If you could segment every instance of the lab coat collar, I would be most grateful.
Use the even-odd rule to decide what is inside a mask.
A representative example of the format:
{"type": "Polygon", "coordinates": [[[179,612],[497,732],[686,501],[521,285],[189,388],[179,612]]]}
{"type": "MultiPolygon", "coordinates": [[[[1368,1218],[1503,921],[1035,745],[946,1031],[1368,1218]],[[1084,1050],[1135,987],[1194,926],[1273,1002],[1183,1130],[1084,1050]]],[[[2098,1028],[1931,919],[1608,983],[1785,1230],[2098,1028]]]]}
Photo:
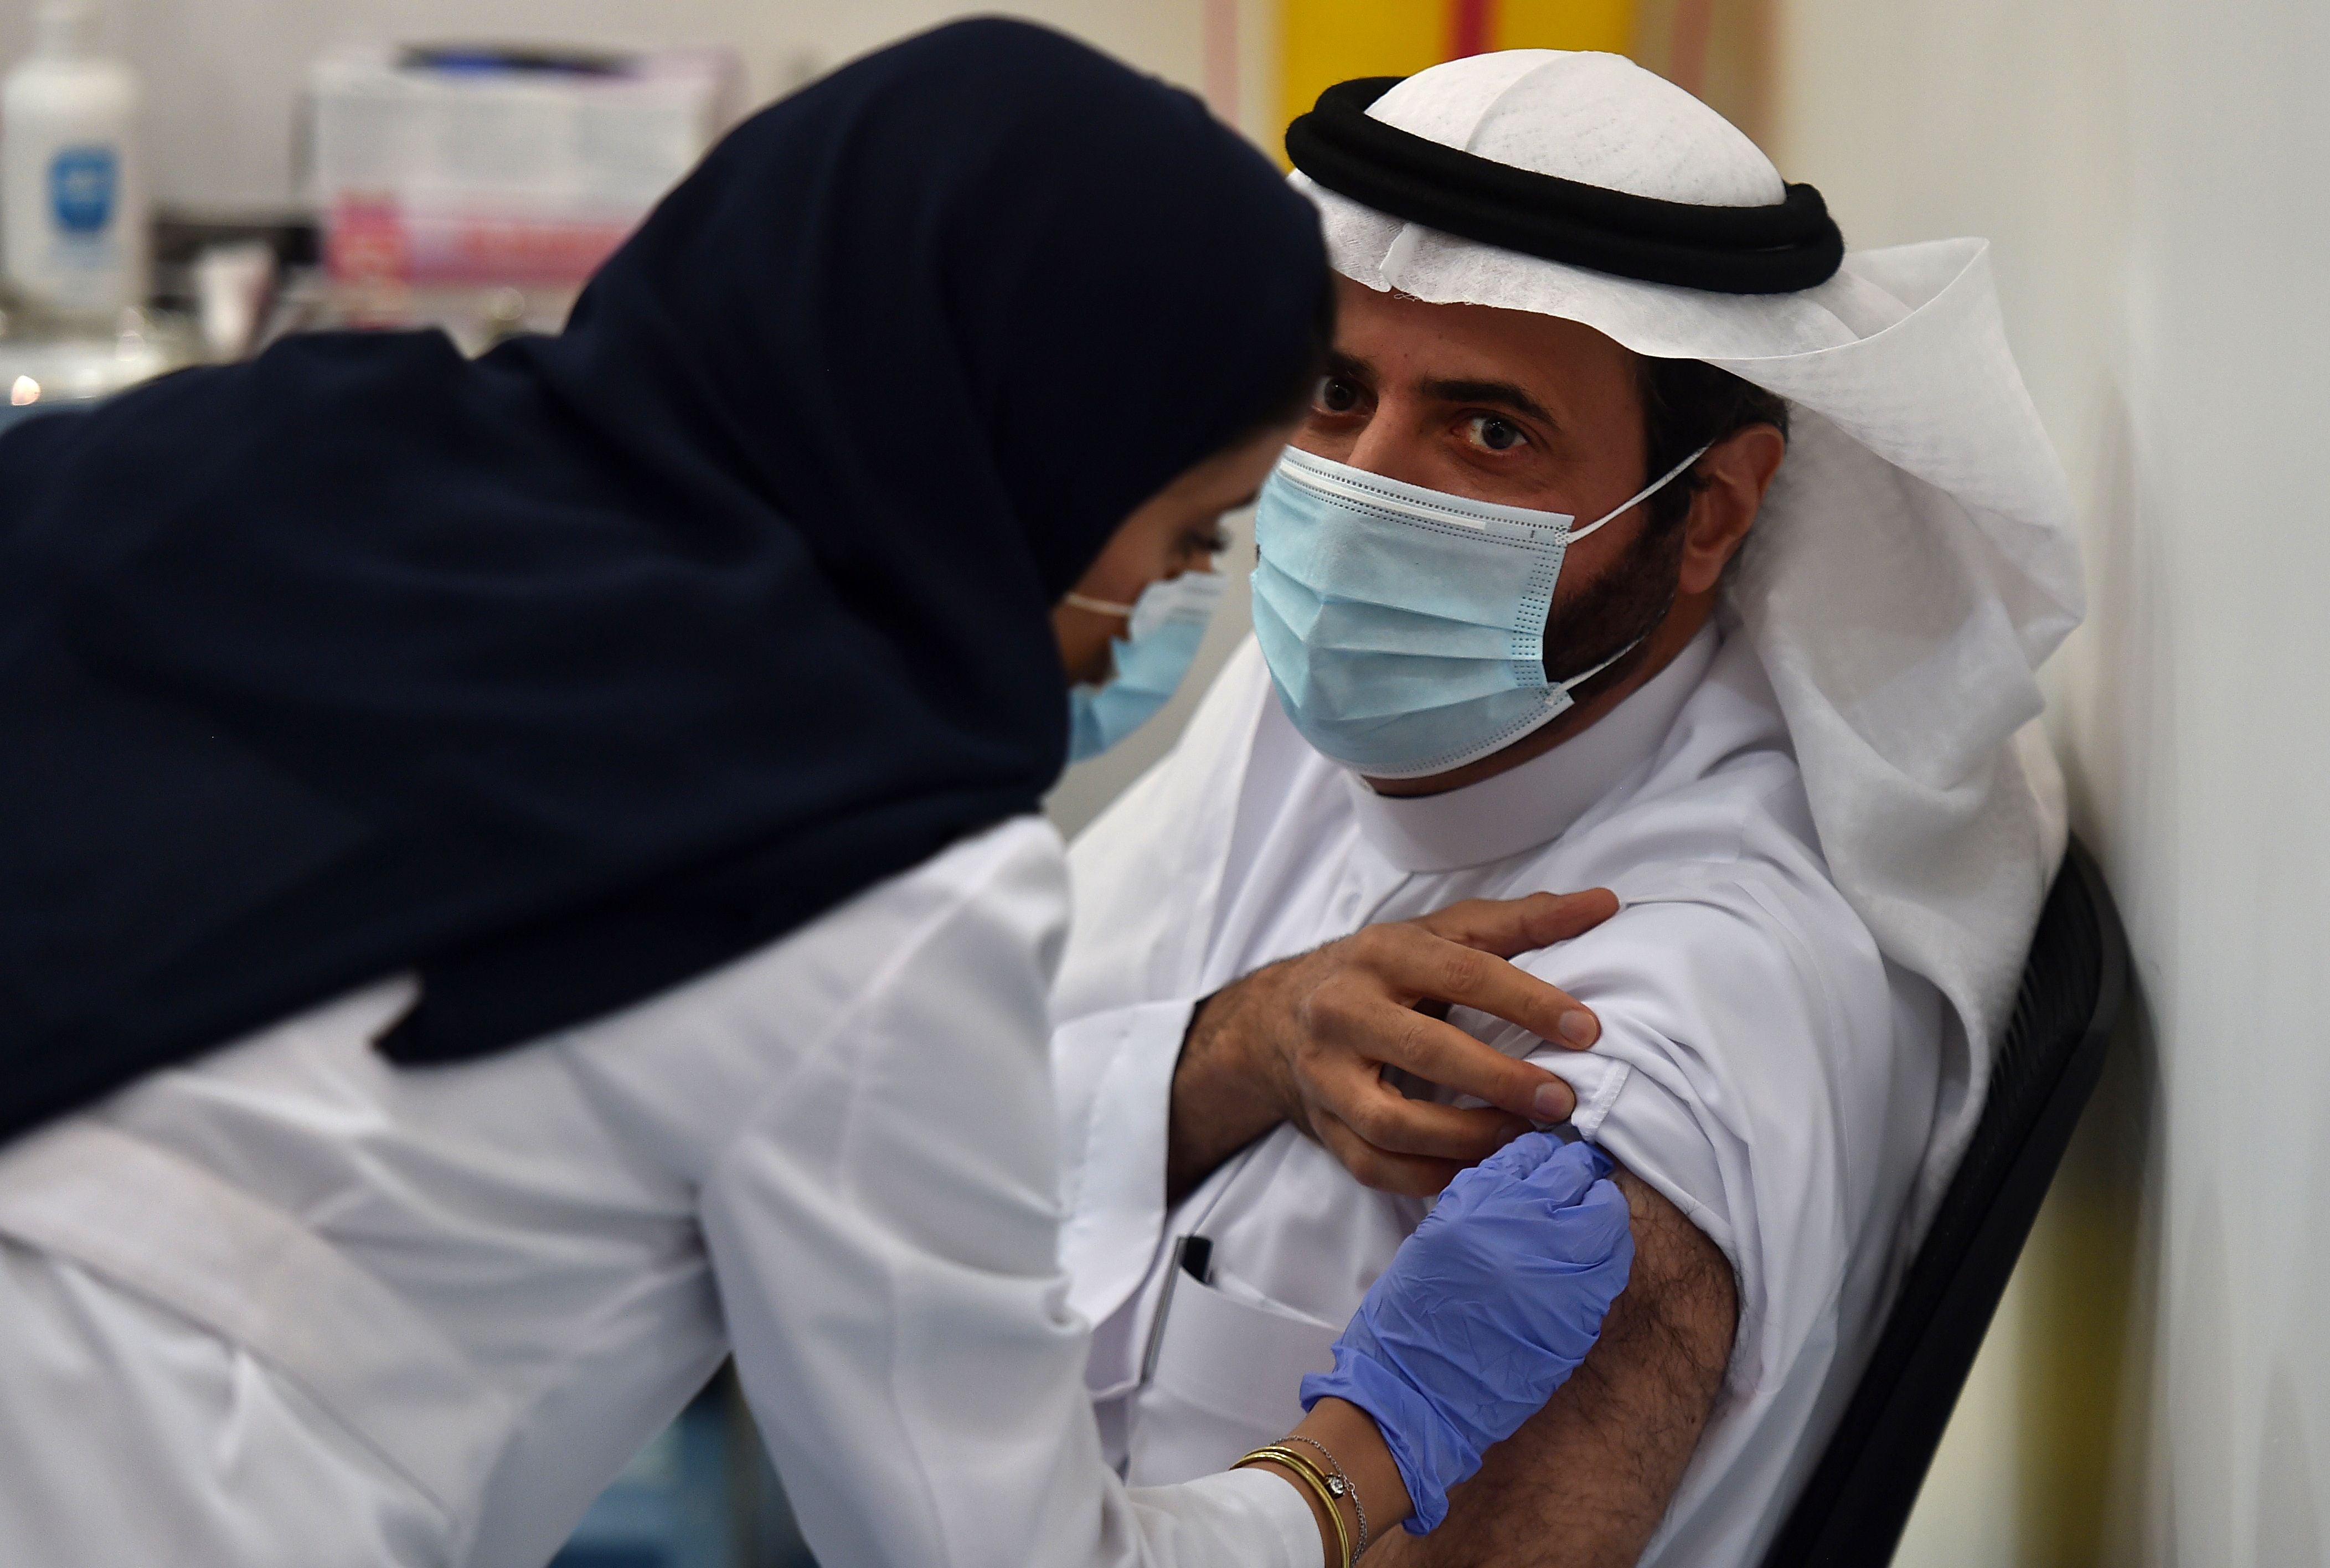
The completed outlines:
{"type": "Polygon", "coordinates": [[[1478,783],[1428,797],[1401,798],[1378,795],[1356,774],[1346,775],[1360,836],[1384,859],[1407,874],[1448,872],[1497,861],[1553,841],[1612,790],[1624,784],[1656,755],[1672,726],[1713,661],[1720,638],[1711,622],[1662,671],[1589,728],[1537,758],[1478,783]]]}

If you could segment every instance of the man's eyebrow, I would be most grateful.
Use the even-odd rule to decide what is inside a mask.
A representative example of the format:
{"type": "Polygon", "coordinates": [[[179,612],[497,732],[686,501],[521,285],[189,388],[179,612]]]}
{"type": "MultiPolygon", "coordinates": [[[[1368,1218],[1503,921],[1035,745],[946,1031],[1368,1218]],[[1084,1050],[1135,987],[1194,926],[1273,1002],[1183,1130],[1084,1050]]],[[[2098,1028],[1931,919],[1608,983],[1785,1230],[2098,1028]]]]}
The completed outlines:
{"type": "Polygon", "coordinates": [[[1330,350],[1326,361],[1328,373],[1333,377],[1366,383],[1373,381],[1374,368],[1369,362],[1339,350],[1330,350]]]}
{"type": "Polygon", "coordinates": [[[1441,401],[1485,403],[1505,407],[1553,426],[1560,422],[1522,387],[1508,382],[1457,379],[1432,379],[1422,383],[1420,390],[1428,398],[1441,401]]]}

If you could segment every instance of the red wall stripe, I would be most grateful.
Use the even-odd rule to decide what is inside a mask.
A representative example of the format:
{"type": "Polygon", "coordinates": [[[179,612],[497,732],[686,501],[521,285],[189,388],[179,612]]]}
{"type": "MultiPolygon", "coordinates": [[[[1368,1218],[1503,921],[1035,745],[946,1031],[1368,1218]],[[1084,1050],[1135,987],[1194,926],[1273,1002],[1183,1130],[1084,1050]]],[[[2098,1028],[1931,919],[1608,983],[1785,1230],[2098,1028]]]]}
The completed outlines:
{"type": "Polygon", "coordinates": [[[1495,0],[1447,0],[1447,56],[1451,59],[1464,58],[1492,50],[1495,18],[1495,0]]]}

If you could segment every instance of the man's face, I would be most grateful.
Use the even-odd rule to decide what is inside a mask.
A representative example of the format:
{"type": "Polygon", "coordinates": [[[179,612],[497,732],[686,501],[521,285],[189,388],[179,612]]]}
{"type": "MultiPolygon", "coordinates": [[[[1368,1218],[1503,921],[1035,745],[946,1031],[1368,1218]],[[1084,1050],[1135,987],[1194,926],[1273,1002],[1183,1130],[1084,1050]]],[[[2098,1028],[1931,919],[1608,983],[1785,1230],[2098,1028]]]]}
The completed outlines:
{"type": "MultiPolygon", "coordinates": [[[[1399,481],[1492,503],[1573,515],[1582,526],[1624,502],[1645,484],[1643,424],[1634,354],[1590,327],[1549,316],[1467,304],[1430,304],[1340,279],[1335,357],[1293,443],[1305,451],[1399,481]]],[[[1642,630],[1674,592],[1682,530],[1651,533],[1641,507],[1571,546],[1557,586],[1545,661],[1553,678],[1589,666],[1642,630]]]]}

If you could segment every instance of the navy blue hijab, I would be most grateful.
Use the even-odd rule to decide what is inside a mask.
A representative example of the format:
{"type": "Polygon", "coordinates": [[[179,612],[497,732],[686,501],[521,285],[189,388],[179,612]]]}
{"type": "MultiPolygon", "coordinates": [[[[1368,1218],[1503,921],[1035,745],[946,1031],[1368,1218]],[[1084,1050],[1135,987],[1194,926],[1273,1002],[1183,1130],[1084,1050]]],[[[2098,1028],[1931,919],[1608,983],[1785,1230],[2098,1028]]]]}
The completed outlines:
{"type": "Polygon", "coordinates": [[[90,413],[45,416],[0,439],[0,1138],[360,983],[417,968],[423,993],[382,1047],[408,1062],[474,1056],[608,1012],[736,958],[987,825],[1036,808],[1066,752],[1065,679],[1047,616],[1128,512],[1173,476],[1293,403],[1331,307],[1316,217],[1261,156],[1183,94],[1039,28],[983,21],[934,32],[852,65],[737,128],[597,274],[560,336],[512,340],[473,364],[436,334],[333,334],[289,340],[247,365],[184,373],[90,413]]]}

